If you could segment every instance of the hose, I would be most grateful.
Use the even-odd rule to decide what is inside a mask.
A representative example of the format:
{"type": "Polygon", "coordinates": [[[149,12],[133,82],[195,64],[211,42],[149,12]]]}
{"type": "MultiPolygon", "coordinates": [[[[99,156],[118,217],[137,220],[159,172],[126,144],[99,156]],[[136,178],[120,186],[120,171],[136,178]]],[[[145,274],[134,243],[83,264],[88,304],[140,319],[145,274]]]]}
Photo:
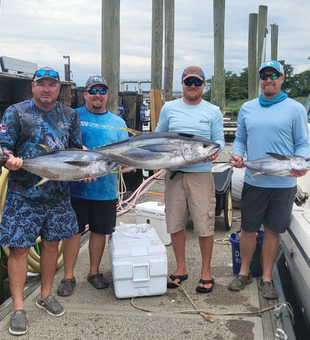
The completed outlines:
{"type": "MultiPolygon", "coordinates": [[[[0,176],[0,223],[3,209],[5,203],[8,184],[8,178],[9,170],[3,167],[2,168],[2,172],[0,176]]],[[[28,272],[37,273],[41,273],[40,262],[40,256],[37,252],[34,247],[30,247],[28,255],[28,272]]],[[[58,247],[58,253],[57,268],[61,267],[63,264],[62,241],[60,241],[58,247]]],[[[2,245],[2,249],[8,258],[10,254],[10,248],[2,245]]],[[[41,241],[41,237],[37,237],[36,244],[39,244],[41,241]]]]}

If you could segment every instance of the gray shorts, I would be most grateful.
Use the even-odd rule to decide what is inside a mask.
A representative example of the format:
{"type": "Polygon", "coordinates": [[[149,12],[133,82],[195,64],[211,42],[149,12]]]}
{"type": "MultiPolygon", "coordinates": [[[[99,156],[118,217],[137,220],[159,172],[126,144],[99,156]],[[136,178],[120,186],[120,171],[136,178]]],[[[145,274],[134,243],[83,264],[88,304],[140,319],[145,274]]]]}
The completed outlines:
{"type": "Polygon", "coordinates": [[[206,237],[214,234],[216,197],[215,196],[215,186],[212,172],[192,173],[177,172],[173,179],[169,179],[173,173],[172,171],[167,171],[165,179],[165,203],[167,231],[172,234],[185,229],[190,215],[193,222],[195,234],[200,237],[206,237]]]}
{"type": "Polygon", "coordinates": [[[17,200],[12,197],[7,197],[2,214],[2,219],[0,229],[0,245],[10,247],[25,248],[34,246],[38,235],[44,241],[58,241],[70,238],[77,234],[78,228],[76,215],[71,205],[70,197],[58,203],[49,205],[39,204],[34,204],[28,201],[17,200]]]}
{"type": "Polygon", "coordinates": [[[291,213],[296,192],[296,186],[291,188],[264,188],[252,186],[245,182],[242,194],[241,207],[241,217],[242,219],[241,228],[248,232],[256,232],[261,226],[263,224],[269,229],[277,233],[284,233],[289,225],[291,213]]]}

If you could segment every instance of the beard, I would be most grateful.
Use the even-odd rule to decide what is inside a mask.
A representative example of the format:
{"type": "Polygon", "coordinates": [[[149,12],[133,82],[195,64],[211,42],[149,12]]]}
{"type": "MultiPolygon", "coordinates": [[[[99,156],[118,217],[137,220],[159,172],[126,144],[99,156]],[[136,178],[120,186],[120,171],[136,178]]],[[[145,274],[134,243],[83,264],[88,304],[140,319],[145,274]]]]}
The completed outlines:
{"type": "Polygon", "coordinates": [[[201,94],[197,91],[188,91],[190,92],[184,91],[184,93],[183,94],[185,98],[189,101],[194,101],[198,100],[201,96],[201,94]]]}

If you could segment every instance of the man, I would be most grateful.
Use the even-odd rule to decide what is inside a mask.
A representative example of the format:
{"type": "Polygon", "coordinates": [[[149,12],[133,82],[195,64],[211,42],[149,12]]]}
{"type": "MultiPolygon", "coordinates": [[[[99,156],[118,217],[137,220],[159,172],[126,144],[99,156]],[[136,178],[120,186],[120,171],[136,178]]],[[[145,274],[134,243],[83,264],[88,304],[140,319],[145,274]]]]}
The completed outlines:
{"type": "MultiPolygon", "coordinates": [[[[188,277],[185,259],[186,225],[190,214],[193,221],[195,232],[198,236],[202,259],[201,279],[196,290],[200,293],[208,293],[212,291],[214,283],[210,267],[213,245],[213,240],[215,217],[215,206],[216,202],[214,181],[212,173],[212,161],[216,159],[218,152],[200,163],[171,171],[167,171],[165,181],[165,205],[167,228],[170,234],[177,264],[175,272],[168,278],[167,287],[174,288],[188,277]]],[[[196,66],[189,66],[184,71],[181,78],[183,93],[183,98],[166,103],[161,110],[156,131],[161,132],[168,131],[198,135],[212,140],[220,144],[222,149],[225,143],[223,132],[223,118],[219,108],[202,99],[202,94],[205,87],[205,77],[201,68],[196,66]]]]}
{"type": "Polygon", "coordinates": [[[45,151],[40,145],[46,145],[53,149],[76,148],[81,148],[81,134],[78,116],[74,110],[56,101],[59,94],[61,85],[58,72],[48,67],[44,67],[36,71],[33,77],[32,88],[33,98],[11,106],[7,109],[2,120],[2,130],[0,136],[0,143],[9,158],[5,165],[10,170],[7,197],[2,215],[0,234],[0,244],[11,248],[8,260],[8,270],[10,289],[13,302],[13,312],[10,322],[9,332],[14,335],[21,335],[26,333],[28,328],[23,299],[23,291],[27,273],[27,259],[29,248],[34,245],[37,237],[41,234],[42,242],[42,247],[40,263],[41,267],[41,294],[35,305],[53,316],[61,316],[66,312],[51,294],[51,290],[58,257],[58,241],[71,237],[76,234],[78,227],[75,213],[70,204],[70,193],[68,183],[50,181],[40,186],[34,186],[41,180],[37,176],[21,169],[23,162],[22,158],[37,155],[45,151]]]}
{"type": "MultiPolygon", "coordinates": [[[[64,242],[63,247],[65,273],[57,292],[61,296],[70,296],[76,284],[74,273],[74,267],[79,251],[81,234],[85,229],[86,222],[89,224],[90,236],[89,242],[90,270],[87,280],[97,289],[103,289],[108,286],[108,282],[99,269],[100,264],[106,241],[106,235],[112,234],[116,221],[116,188],[117,174],[109,174],[103,177],[98,178],[96,182],[88,183],[80,183],[74,182],[70,184],[72,205],[77,215],[79,227],[79,233],[72,238],[64,242]]],[[[76,110],[79,116],[81,123],[83,145],[90,149],[119,141],[128,137],[128,133],[123,130],[114,128],[122,127],[126,127],[125,121],[106,109],[106,105],[108,98],[108,88],[106,80],[100,76],[91,76],[86,83],[84,97],[87,105],[76,110]]]]}
{"type": "MultiPolygon", "coordinates": [[[[284,79],[284,73],[282,65],[277,61],[270,60],[262,64],[259,70],[259,80],[262,93],[259,97],[244,104],[239,111],[237,132],[233,147],[233,161],[231,165],[237,167],[243,167],[242,158],[246,150],[248,160],[252,160],[267,157],[267,152],[285,155],[309,157],[309,148],[306,110],[301,104],[287,97],[285,93],[280,90],[284,79]]],[[[247,168],[245,176],[245,182],[242,195],[241,208],[242,220],[241,227],[242,231],[240,239],[241,261],[240,273],[227,285],[230,290],[238,291],[244,289],[252,280],[250,269],[251,260],[256,246],[256,231],[264,224],[264,240],[262,249],[263,273],[259,288],[261,289],[262,296],[267,299],[276,299],[278,295],[272,280],[272,272],[279,246],[279,233],[284,233],[288,226],[293,203],[296,191],[296,177],[305,175],[306,171],[300,173],[294,172],[286,177],[260,175],[254,176],[247,168]]]]}

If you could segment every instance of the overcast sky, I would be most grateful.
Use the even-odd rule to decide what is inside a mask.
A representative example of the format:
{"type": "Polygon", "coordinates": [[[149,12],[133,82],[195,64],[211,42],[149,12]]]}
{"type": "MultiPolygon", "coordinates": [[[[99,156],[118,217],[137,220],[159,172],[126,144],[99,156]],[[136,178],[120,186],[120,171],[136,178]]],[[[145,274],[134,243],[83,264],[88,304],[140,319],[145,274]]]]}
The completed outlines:
{"type": "MultiPolygon", "coordinates": [[[[39,67],[48,66],[56,68],[64,80],[64,62],[63,55],[69,55],[71,59],[71,69],[73,73],[73,80],[80,86],[84,86],[89,76],[101,73],[101,0],[0,0],[0,56],[8,56],[36,63],[39,67]]],[[[262,2],[258,0],[226,0],[225,39],[225,69],[238,74],[247,66],[247,56],[249,13],[257,13],[260,5],[268,5],[267,59],[270,59],[270,24],[276,23],[279,27],[278,58],[293,66],[295,74],[310,68],[310,60],[306,58],[310,55],[310,19],[309,0],[266,0],[262,2]]],[[[214,68],[213,29],[213,0],[175,0],[175,48],[174,71],[174,90],[180,90],[180,79],[182,71],[186,66],[193,65],[201,66],[207,78],[212,77],[214,68]]],[[[151,26],[152,0],[121,0],[121,52],[120,61],[121,79],[151,79],[151,26]]],[[[147,90],[148,85],[142,87],[147,90]]]]}

